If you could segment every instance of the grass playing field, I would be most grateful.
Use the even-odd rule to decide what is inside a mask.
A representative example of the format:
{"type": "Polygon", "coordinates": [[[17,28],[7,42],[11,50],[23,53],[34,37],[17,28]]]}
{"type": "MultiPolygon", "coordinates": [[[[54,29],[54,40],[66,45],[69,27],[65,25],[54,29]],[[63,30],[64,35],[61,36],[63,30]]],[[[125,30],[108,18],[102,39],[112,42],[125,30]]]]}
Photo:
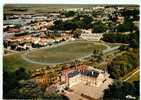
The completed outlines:
{"type": "Polygon", "coordinates": [[[69,43],[66,44],[51,48],[38,49],[34,51],[34,50],[28,53],[28,55],[26,55],[24,54],[25,57],[27,57],[27,59],[32,60],[38,63],[34,63],[33,63],[26,61],[22,58],[22,53],[17,53],[9,55],[3,57],[3,60],[4,70],[10,70],[12,71],[20,67],[23,67],[27,69],[27,70],[34,69],[42,67],[46,67],[48,65],[44,65],[40,64],[41,63],[59,63],[71,60],[85,56],[91,53],[95,49],[105,49],[106,47],[104,45],[100,44],[95,44],[94,42],[84,41],[77,41],[69,43]],[[37,62],[41,62],[39,63],[37,62]]]}
{"type": "Polygon", "coordinates": [[[76,42],[72,42],[68,44],[69,43],[62,45],[61,45],[57,47],[52,48],[48,48],[32,51],[24,55],[26,58],[31,60],[35,62],[46,63],[61,63],[71,61],[76,59],[79,58],[86,56],[92,53],[94,49],[98,49],[102,50],[106,48],[104,45],[96,44],[94,42],[84,41],[74,41],[76,42]]]}
{"type": "Polygon", "coordinates": [[[17,54],[13,54],[6,56],[3,57],[3,70],[6,70],[13,71],[21,67],[22,67],[28,70],[34,69],[42,67],[46,67],[46,65],[35,64],[27,62],[28,61],[23,60],[20,53],[15,53],[17,54]]]}

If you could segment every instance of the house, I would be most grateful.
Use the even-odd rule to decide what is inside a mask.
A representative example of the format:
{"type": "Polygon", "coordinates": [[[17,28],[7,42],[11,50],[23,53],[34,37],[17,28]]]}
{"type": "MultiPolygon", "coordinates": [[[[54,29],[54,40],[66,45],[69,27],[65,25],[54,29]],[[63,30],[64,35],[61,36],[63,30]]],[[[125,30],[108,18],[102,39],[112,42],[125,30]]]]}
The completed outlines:
{"type": "Polygon", "coordinates": [[[18,28],[13,28],[15,27],[11,28],[13,27],[9,28],[7,32],[10,33],[16,33],[22,31],[18,28]]]}
{"type": "Polygon", "coordinates": [[[117,18],[117,22],[119,22],[121,24],[125,23],[124,22],[124,17],[122,16],[118,16],[117,18]]]}
{"type": "Polygon", "coordinates": [[[100,41],[100,40],[103,36],[103,34],[101,33],[92,33],[92,30],[90,29],[88,30],[82,30],[82,32],[80,38],[84,39],[85,40],[91,40],[96,41],[100,41]]]}

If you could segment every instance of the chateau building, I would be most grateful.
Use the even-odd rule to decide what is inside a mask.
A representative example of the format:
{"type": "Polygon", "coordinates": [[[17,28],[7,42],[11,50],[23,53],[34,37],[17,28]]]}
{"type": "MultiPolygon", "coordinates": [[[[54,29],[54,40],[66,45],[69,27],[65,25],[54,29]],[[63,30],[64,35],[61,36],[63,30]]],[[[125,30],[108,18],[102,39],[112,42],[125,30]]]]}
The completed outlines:
{"type": "Polygon", "coordinates": [[[94,69],[89,69],[88,66],[84,65],[80,65],[72,69],[68,69],[62,72],[61,78],[61,82],[63,82],[70,88],[74,85],[81,83],[87,85],[91,86],[95,86],[97,87],[101,85],[102,82],[103,84],[106,80],[107,79],[109,78],[109,74],[103,71],[94,69]]]}
{"type": "Polygon", "coordinates": [[[68,86],[71,87],[74,85],[79,84],[79,83],[91,86],[98,86],[96,87],[100,86],[101,83],[105,81],[106,81],[106,77],[107,77],[106,73],[102,72],[100,72],[93,70],[84,70],[86,71],[78,72],[80,71],[75,71],[68,74],[68,86]]]}

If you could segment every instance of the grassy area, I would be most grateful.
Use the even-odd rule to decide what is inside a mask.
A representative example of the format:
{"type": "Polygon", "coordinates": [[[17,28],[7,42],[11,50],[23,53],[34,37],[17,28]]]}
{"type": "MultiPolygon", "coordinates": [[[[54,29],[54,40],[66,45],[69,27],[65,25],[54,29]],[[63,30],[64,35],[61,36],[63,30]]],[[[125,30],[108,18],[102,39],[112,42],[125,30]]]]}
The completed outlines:
{"type": "MultiPolygon", "coordinates": [[[[37,61],[46,62],[53,62],[51,63],[56,62],[65,61],[79,57],[84,56],[87,54],[92,53],[93,50],[96,49],[102,49],[106,48],[105,46],[101,45],[97,45],[92,42],[83,42],[85,41],[81,42],[83,41],[79,42],[80,41],[72,43],[65,45],[59,46],[54,48],[46,49],[37,50],[33,52],[30,52],[28,55],[29,59],[32,59],[37,61]]],[[[8,70],[13,71],[19,68],[20,67],[22,67],[28,70],[34,69],[42,67],[46,67],[47,65],[34,64],[29,62],[25,61],[21,56],[22,53],[17,53],[9,55],[3,57],[3,63],[4,67],[3,68],[4,70],[8,70]]]]}
{"type": "Polygon", "coordinates": [[[20,53],[15,53],[17,54],[14,54],[6,56],[3,57],[3,67],[4,65],[3,70],[8,70],[13,71],[19,68],[20,67],[22,67],[28,70],[37,68],[41,67],[45,67],[45,65],[32,64],[27,62],[22,59],[20,53]]]}
{"type": "Polygon", "coordinates": [[[138,71],[136,74],[131,77],[131,78],[126,81],[131,83],[140,79],[140,73],[138,71]]]}
{"type": "Polygon", "coordinates": [[[47,48],[43,49],[30,52],[24,56],[27,56],[25,57],[33,61],[44,63],[61,63],[71,61],[77,58],[80,58],[88,55],[92,53],[94,49],[101,49],[101,50],[106,48],[106,47],[102,45],[96,44],[94,42],[84,41],[74,41],[76,42],[72,42],[68,44],[67,44],[52,48],[48,48],[47,50],[47,48]]]}
{"type": "MultiPolygon", "coordinates": [[[[8,4],[4,5],[4,14],[35,14],[44,13],[46,14],[48,12],[59,12],[59,10],[63,8],[63,9],[70,8],[91,8],[95,6],[96,5],[88,4],[8,4]]],[[[103,6],[107,6],[105,5],[100,5],[103,6]]],[[[126,5],[123,6],[126,7],[126,5]]],[[[131,6],[130,6],[131,8],[133,7],[131,6]]],[[[136,7],[135,5],[134,7],[136,7]]]]}
{"type": "Polygon", "coordinates": [[[25,4],[27,5],[23,4],[6,4],[4,7],[4,13],[7,14],[12,14],[10,13],[15,14],[29,14],[42,13],[53,12],[57,12],[61,9],[64,8],[62,9],[69,8],[77,8],[81,7],[85,8],[89,7],[93,7],[93,5],[84,5],[80,4],[82,5],[78,4],[73,5],[75,4],[71,5],[73,4],[64,4],[66,5],[62,4],[57,4],[59,5],[53,4],[25,4]]]}

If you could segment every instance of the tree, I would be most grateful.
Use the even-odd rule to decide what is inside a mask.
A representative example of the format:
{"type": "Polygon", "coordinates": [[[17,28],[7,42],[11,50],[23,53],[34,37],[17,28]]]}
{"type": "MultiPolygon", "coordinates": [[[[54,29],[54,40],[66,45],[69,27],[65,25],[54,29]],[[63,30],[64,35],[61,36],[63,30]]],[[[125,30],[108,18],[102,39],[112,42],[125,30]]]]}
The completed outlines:
{"type": "Polygon", "coordinates": [[[99,62],[103,61],[103,52],[99,50],[94,50],[92,56],[91,56],[94,61],[99,62]]]}
{"type": "Polygon", "coordinates": [[[111,32],[115,32],[116,30],[116,22],[109,22],[108,24],[108,28],[107,29],[111,32]]]}
{"type": "Polygon", "coordinates": [[[65,30],[75,30],[77,27],[76,23],[73,23],[73,22],[69,20],[64,22],[64,26],[63,26],[65,30]]]}
{"type": "Polygon", "coordinates": [[[116,43],[128,43],[129,41],[129,35],[119,34],[114,34],[110,33],[108,34],[104,34],[102,40],[109,42],[116,43]]]}
{"type": "Polygon", "coordinates": [[[110,64],[106,67],[108,67],[108,73],[109,73],[111,78],[116,79],[118,79],[122,77],[131,71],[139,66],[139,61],[138,57],[139,59],[139,55],[138,51],[134,51],[135,50],[131,51],[128,51],[125,53],[121,55],[116,57],[112,60],[111,64],[110,64]]]}
{"type": "Polygon", "coordinates": [[[97,17],[97,15],[99,15],[96,11],[92,11],[92,16],[97,17]]]}
{"type": "Polygon", "coordinates": [[[139,82],[138,80],[137,84],[134,83],[132,84],[127,82],[123,82],[121,81],[115,80],[113,84],[113,85],[110,86],[108,90],[107,88],[104,92],[104,95],[103,99],[106,100],[116,100],[114,99],[122,100],[126,100],[126,96],[129,95],[135,96],[137,100],[138,100],[139,94],[140,93],[135,94],[135,91],[139,91],[139,88],[137,88],[136,89],[136,84],[137,86],[138,87],[139,86],[139,82]]]}
{"type": "Polygon", "coordinates": [[[138,20],[139,18],[139,10],[137,9],[132,10],[126,9],[124,9],[121,13],[121,15],[125,17],[126,19],[130,19],[131,15],[133,18],[132,20],[138,20]]]}
{"type": "Polygon", "coordinates": [[[29,78],[29,75],[27,73],[24,68],[21,67],[15,71],[15,73],[17,77],[18,80],[22,80],[21,79],[25,80],[29,78]]]}
{"type": "Polygon", "coordinates": [[[77,28],[78,29],[73,30],[72,33],[74,38],[80,38],[81,34],[81,30],[77,28]]]}
{"type": "Polygon", "coordinates": [[[54,22],[54,29],[61,30],[65,29],[64,28],[63,25],[64,27],[64,24],[62,20],[58,20],[54,22]]]}
{"type": "Polygon", "coordinates": [[[67,11],[69,12],[65,12],[64,15],[67,17],[71,17],[75,15],[75,12],[73,11],[67,11]]]}
{"type": "Polygon", "coordinates": [[[118,33],[119,32],[133,32],[134,28],[134,25],[132,21],[130,20],[125,20],[123,24],[121,24],[116,27],[118,33]]]}
{"type": "Polygon", "coordinates": [[[139,48],[139,31],[134,32],[136,33],[131,33],[129,36],[129,43],[130,45],[129,46],[133,48],[139,48]]]}
{"type": "Polygon", "coordinates": [[[40,98],[42,98],[44,95],[40,87],[36,84],[35,83],[35,82],[28,80],[30,81],[25,81],[21,84],[21,88],[19,88],[19,92],[21,96],[20,97],[20,98],[25,99],[30,99],[37,98],[35,99],[40,98]]]}
{"type": "Polygon", "coordinates": [[[20,97],[19,89],[21,88],[21,84],[18,82],[22,80],[26,80],[30,77],[26,77],[26,78],[24,77],[29,75],[26,73],[24,68],[19,68],[18,70],[11,72],[8,70],[4,70],[3,77],[3,92],[4,94],[3,95],[4,99],[9,99],[7,98],[12,99],[10,98],[15,99],[20,97]]]}
{"type": "Polygon", "coordinates": [[[77,27],[80,28],[87,29],[91,27],[92,27],[91,24],[93,20],[93,18],[87,15],[79,15],[73,19],[72,18],[72,22],[76,23],[77,27]]]}
{"type": "Polygon", "coordinates": [[[105,25],[101,23],[94,23],[92,32],[95,33],[101,33],[106,32],[107,28],[106,25],[105,25]]]}
{"type": "Polygon", "coordinates": [[[121,51],[127,50],[128,49],[128,45],[121,45],[118,49],[121,51]]]}

